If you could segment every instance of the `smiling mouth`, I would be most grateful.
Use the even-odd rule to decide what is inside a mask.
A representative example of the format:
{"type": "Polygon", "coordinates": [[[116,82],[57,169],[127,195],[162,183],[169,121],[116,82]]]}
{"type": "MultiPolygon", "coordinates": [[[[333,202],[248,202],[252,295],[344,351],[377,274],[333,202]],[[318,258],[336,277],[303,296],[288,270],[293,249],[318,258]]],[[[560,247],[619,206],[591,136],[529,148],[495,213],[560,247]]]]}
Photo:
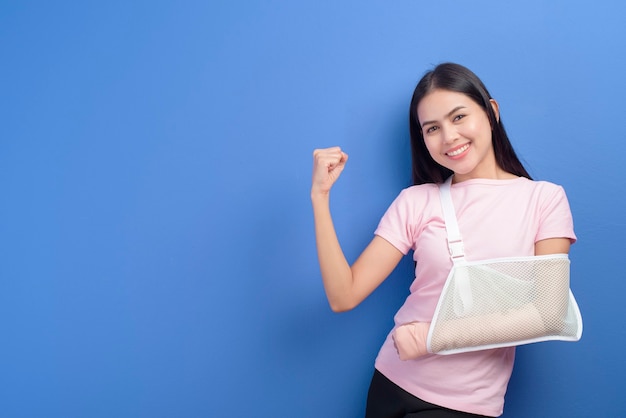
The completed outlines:
{"type": "Polygon", "coordinates": [[[457,156],[461,154],[468,149],[470,145],[469,146],[469,143],[453,151],[447,153],[445,154],[451,157],[457,156]]]}

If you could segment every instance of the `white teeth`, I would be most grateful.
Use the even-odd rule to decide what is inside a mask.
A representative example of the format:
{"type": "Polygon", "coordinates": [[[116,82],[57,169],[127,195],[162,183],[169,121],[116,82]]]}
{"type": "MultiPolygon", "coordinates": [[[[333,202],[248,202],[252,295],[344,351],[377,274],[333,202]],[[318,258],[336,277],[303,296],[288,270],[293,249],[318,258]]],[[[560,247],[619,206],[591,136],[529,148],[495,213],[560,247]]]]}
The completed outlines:
{"type": "Polygon", "coordinates": [[[453,157],[459,155],[469,148],[469,144],[466,144],[466,145],[452,152],[447,153],[448,156],[452,156],[453,157]]]}

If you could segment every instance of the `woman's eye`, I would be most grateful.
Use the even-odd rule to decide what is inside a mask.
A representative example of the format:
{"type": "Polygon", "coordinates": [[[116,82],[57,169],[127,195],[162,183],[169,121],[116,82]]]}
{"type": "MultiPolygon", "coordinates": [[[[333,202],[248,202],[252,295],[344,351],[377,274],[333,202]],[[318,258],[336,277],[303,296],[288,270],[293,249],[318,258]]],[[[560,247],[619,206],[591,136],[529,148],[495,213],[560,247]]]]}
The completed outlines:
{"type": "Polygon", "coordinates": [[[457,115],[453,118],[453,122],[454,120],[455,122],[460,120],[466,116],[462,114],[458,115],[457,115]]]}
{"type": "Polygon", "coordinates": [[[438,127],[436,126],[433,126],[429,127],[426,131],[427,135],[428,134],[432,133],[438,129],[438,127]]]}

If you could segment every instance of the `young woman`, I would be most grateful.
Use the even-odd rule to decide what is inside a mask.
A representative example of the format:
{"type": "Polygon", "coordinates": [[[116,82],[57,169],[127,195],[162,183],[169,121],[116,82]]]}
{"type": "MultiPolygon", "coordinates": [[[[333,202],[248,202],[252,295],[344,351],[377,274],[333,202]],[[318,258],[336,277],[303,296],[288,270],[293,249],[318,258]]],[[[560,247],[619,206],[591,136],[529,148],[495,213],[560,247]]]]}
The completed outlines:
{"type": "Polygon", "coordinates": [[[502,124],[498,105],[475,74],[463,66],[446,62],[425,74],[416,87],[410,106],[409,117],[413,165],[413,186],[402,191],[383,216],[371,242],[352,265],[347,262],[335,233],[329,208],[329,192],[348,162],[348,155],[339,147],[315,150],[311,196],[313,205],[318,256],[324,286],[331,308],[337,312],[353,309],[384,281],[405,255],[412,251],[416,264],[415,279],[410,287],[410,294],[395,316],[395,324],[378,355],[368,395],[366,418],[499,416],[503,413],[504,396],[513,367],[515,348],[501,348],[450,355],[427,354],[424,342],[441,291],[452,265],[448,250],[438,185],[453,175],[451,192],[468,261],[506,257],[567,253],[575,238],[569,204],[562,188],[551,183],[532,180],[516,156],[502,124]]]}

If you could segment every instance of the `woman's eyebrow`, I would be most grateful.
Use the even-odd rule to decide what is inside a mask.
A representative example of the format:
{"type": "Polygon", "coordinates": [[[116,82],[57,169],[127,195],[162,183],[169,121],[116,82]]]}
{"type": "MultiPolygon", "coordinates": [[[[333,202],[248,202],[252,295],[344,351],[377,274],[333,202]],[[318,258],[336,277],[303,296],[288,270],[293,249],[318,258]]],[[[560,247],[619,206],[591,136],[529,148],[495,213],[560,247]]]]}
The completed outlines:
{"type": "MultiPolygon", "coordinates": [[[[461,109],[465,108],[465,106],[457,106],[445,115],[444,118],[448,118],[449,117],[457,111],[461,109]]],[[[421,124],[421,127],[423,127],[426,125],[435,123],[438,121],[426,121],[421,124]]]]}

